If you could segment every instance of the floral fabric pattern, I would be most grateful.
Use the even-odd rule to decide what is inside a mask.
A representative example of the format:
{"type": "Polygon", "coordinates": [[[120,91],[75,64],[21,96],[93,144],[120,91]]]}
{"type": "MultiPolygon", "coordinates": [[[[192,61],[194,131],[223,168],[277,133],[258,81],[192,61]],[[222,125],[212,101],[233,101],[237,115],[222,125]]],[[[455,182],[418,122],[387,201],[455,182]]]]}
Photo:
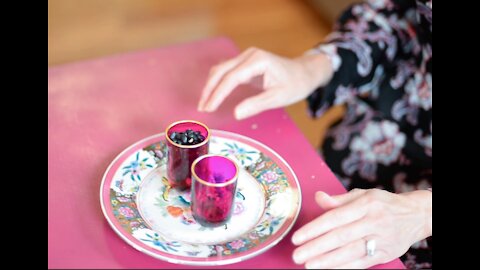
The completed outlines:
{"type": "MultiPolygon", "coordinates": [[[[332,106],[338,105],[347,107],[346,113],[343,119],[334,125],[327,134],[321,150],[326,162],[348,189],[359,188],[380,188],[399,193],[419,189],[432,188],[432,1],[420,0],[371,0],[351,6],[339,19],[333,31],[322,44],[313,49],[313,53],[323,53],[329,55],[334,71],[334,76],[328,85],[317,89],[308,98],[310,112],[314,116],[319,116],[332,106]]],[[[414,245],[402,258],[408,268],[432,268],[432,238],[414,245]]]]}

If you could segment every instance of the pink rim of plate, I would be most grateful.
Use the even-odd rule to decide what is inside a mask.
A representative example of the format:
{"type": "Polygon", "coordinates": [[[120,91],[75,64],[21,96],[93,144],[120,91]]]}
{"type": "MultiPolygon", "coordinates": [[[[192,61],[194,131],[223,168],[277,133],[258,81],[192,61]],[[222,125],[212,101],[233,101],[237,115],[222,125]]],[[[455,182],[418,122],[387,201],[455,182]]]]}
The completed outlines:
{"type": "Polygon", "coordinates": [[[130,245],[141,252],[156,258],[172,263],[179,264],[203,266],[230,264],[240,262],[258,255],[268,250],[282,240],[291,229],[295,223],[300,211],[302,198],[298,180],[295,174],[287,162],[273,150],[267,146],[257,141],[242,135],[230,132],[218,130],[211,130],[213,137],[219,137],[234,140],[252,146],[270,158],[280,167],[287,177],[294,194],[297,194],[297,202],[281,227],[277,232],[264,242],[253,248],[246,251],[226,256],[202,258],[195,258],[170,254],[150,247],[132,236],[121,226],[113,214],[113,210],[110,203],[110,189],[114,174],[128,157],[134,153],[148,146],[159,142],[165,140],[164,133],[157,134],[138,141],[121,152],[109,165],[103,176],[100,188],[100,200],[102,211],[109,224],[116,233],[125,241],[130,245]]]}

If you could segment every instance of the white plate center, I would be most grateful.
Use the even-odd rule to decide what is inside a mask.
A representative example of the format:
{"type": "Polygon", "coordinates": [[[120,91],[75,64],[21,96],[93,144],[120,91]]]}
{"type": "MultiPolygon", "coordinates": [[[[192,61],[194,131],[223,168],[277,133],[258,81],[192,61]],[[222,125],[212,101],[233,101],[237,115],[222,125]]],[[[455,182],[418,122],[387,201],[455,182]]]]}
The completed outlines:
{"type": "Polygon", "coordinates": [[[230,220],[224,225],[213,228],[204,227],[195,222],[191,214],[190,207],[190,191],[178,191],[174,189],[168,189],[166,183],[166,166],[161,166],[153,171],[145,177],[140,186],[137,196],[137,206],[141,215],[150,227],[153,230],[172,240],[193,244],[217,244],[227,242],[235,239],[246,233],[256,226],[265,209],[265,196],[263,187],[244,169],[240,170],[235,201],[234,211],[230,220]]]}

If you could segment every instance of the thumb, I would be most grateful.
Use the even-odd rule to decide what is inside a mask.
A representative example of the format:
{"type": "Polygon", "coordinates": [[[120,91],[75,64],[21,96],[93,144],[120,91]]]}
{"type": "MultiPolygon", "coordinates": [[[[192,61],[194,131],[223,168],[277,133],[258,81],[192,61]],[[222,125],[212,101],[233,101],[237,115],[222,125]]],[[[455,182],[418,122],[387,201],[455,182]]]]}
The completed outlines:
{"type": "Polygon", "coordinates": [[[326,193],[321,191],[320,191],[315,194],[315,199],[317,203],[321,208],[325,210],[329,210],[337,207],[341,205],[341,203],[326,193]]]}
{"type": "Polygon", "coordinates": [[[367,190],[363,189],[353,189],[347,193],[331,196],[325,193],[320,191],[315,194],[315,198],[317,202],[323,209],[328,210],[347,204],[355,200],[364,195],[367,190]]]}
{"type": "Polygon", "coordinates": [[[257,95],[249,98],[242,101],[235,109],[235,119],[240,120],[250,117],[267,110],[271,109],[275,107],[274,100],[275,100],[274,91],[270,90],[267,90],[257,95]]]}

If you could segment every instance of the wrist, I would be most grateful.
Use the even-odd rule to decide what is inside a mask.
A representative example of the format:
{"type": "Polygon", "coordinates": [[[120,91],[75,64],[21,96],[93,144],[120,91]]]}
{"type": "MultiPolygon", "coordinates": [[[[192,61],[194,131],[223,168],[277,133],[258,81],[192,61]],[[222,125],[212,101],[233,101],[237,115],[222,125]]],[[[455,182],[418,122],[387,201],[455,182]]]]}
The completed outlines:
{"type": "Polygon", "coordinates": [[[317,53],[315,54],[307,54],[299,57],[295,59],[304,67],[305,73],[311,83],[312,93],[316,88],[324,86],[329,83],[334,74],[333,67],[332,63],[330,59],[326,54],[322,53],[317,53]]]}
{"type": "Polygon", "coordinates": [[[409,199],[413,200],[415,204],[419,207],[419,214],[422,215],[424,221],[422,225],[421,235],[419,237],[420,240],[432,236],[432,192],[428,190],[419,190],[411,192],[405,194],[409,199]]]}

